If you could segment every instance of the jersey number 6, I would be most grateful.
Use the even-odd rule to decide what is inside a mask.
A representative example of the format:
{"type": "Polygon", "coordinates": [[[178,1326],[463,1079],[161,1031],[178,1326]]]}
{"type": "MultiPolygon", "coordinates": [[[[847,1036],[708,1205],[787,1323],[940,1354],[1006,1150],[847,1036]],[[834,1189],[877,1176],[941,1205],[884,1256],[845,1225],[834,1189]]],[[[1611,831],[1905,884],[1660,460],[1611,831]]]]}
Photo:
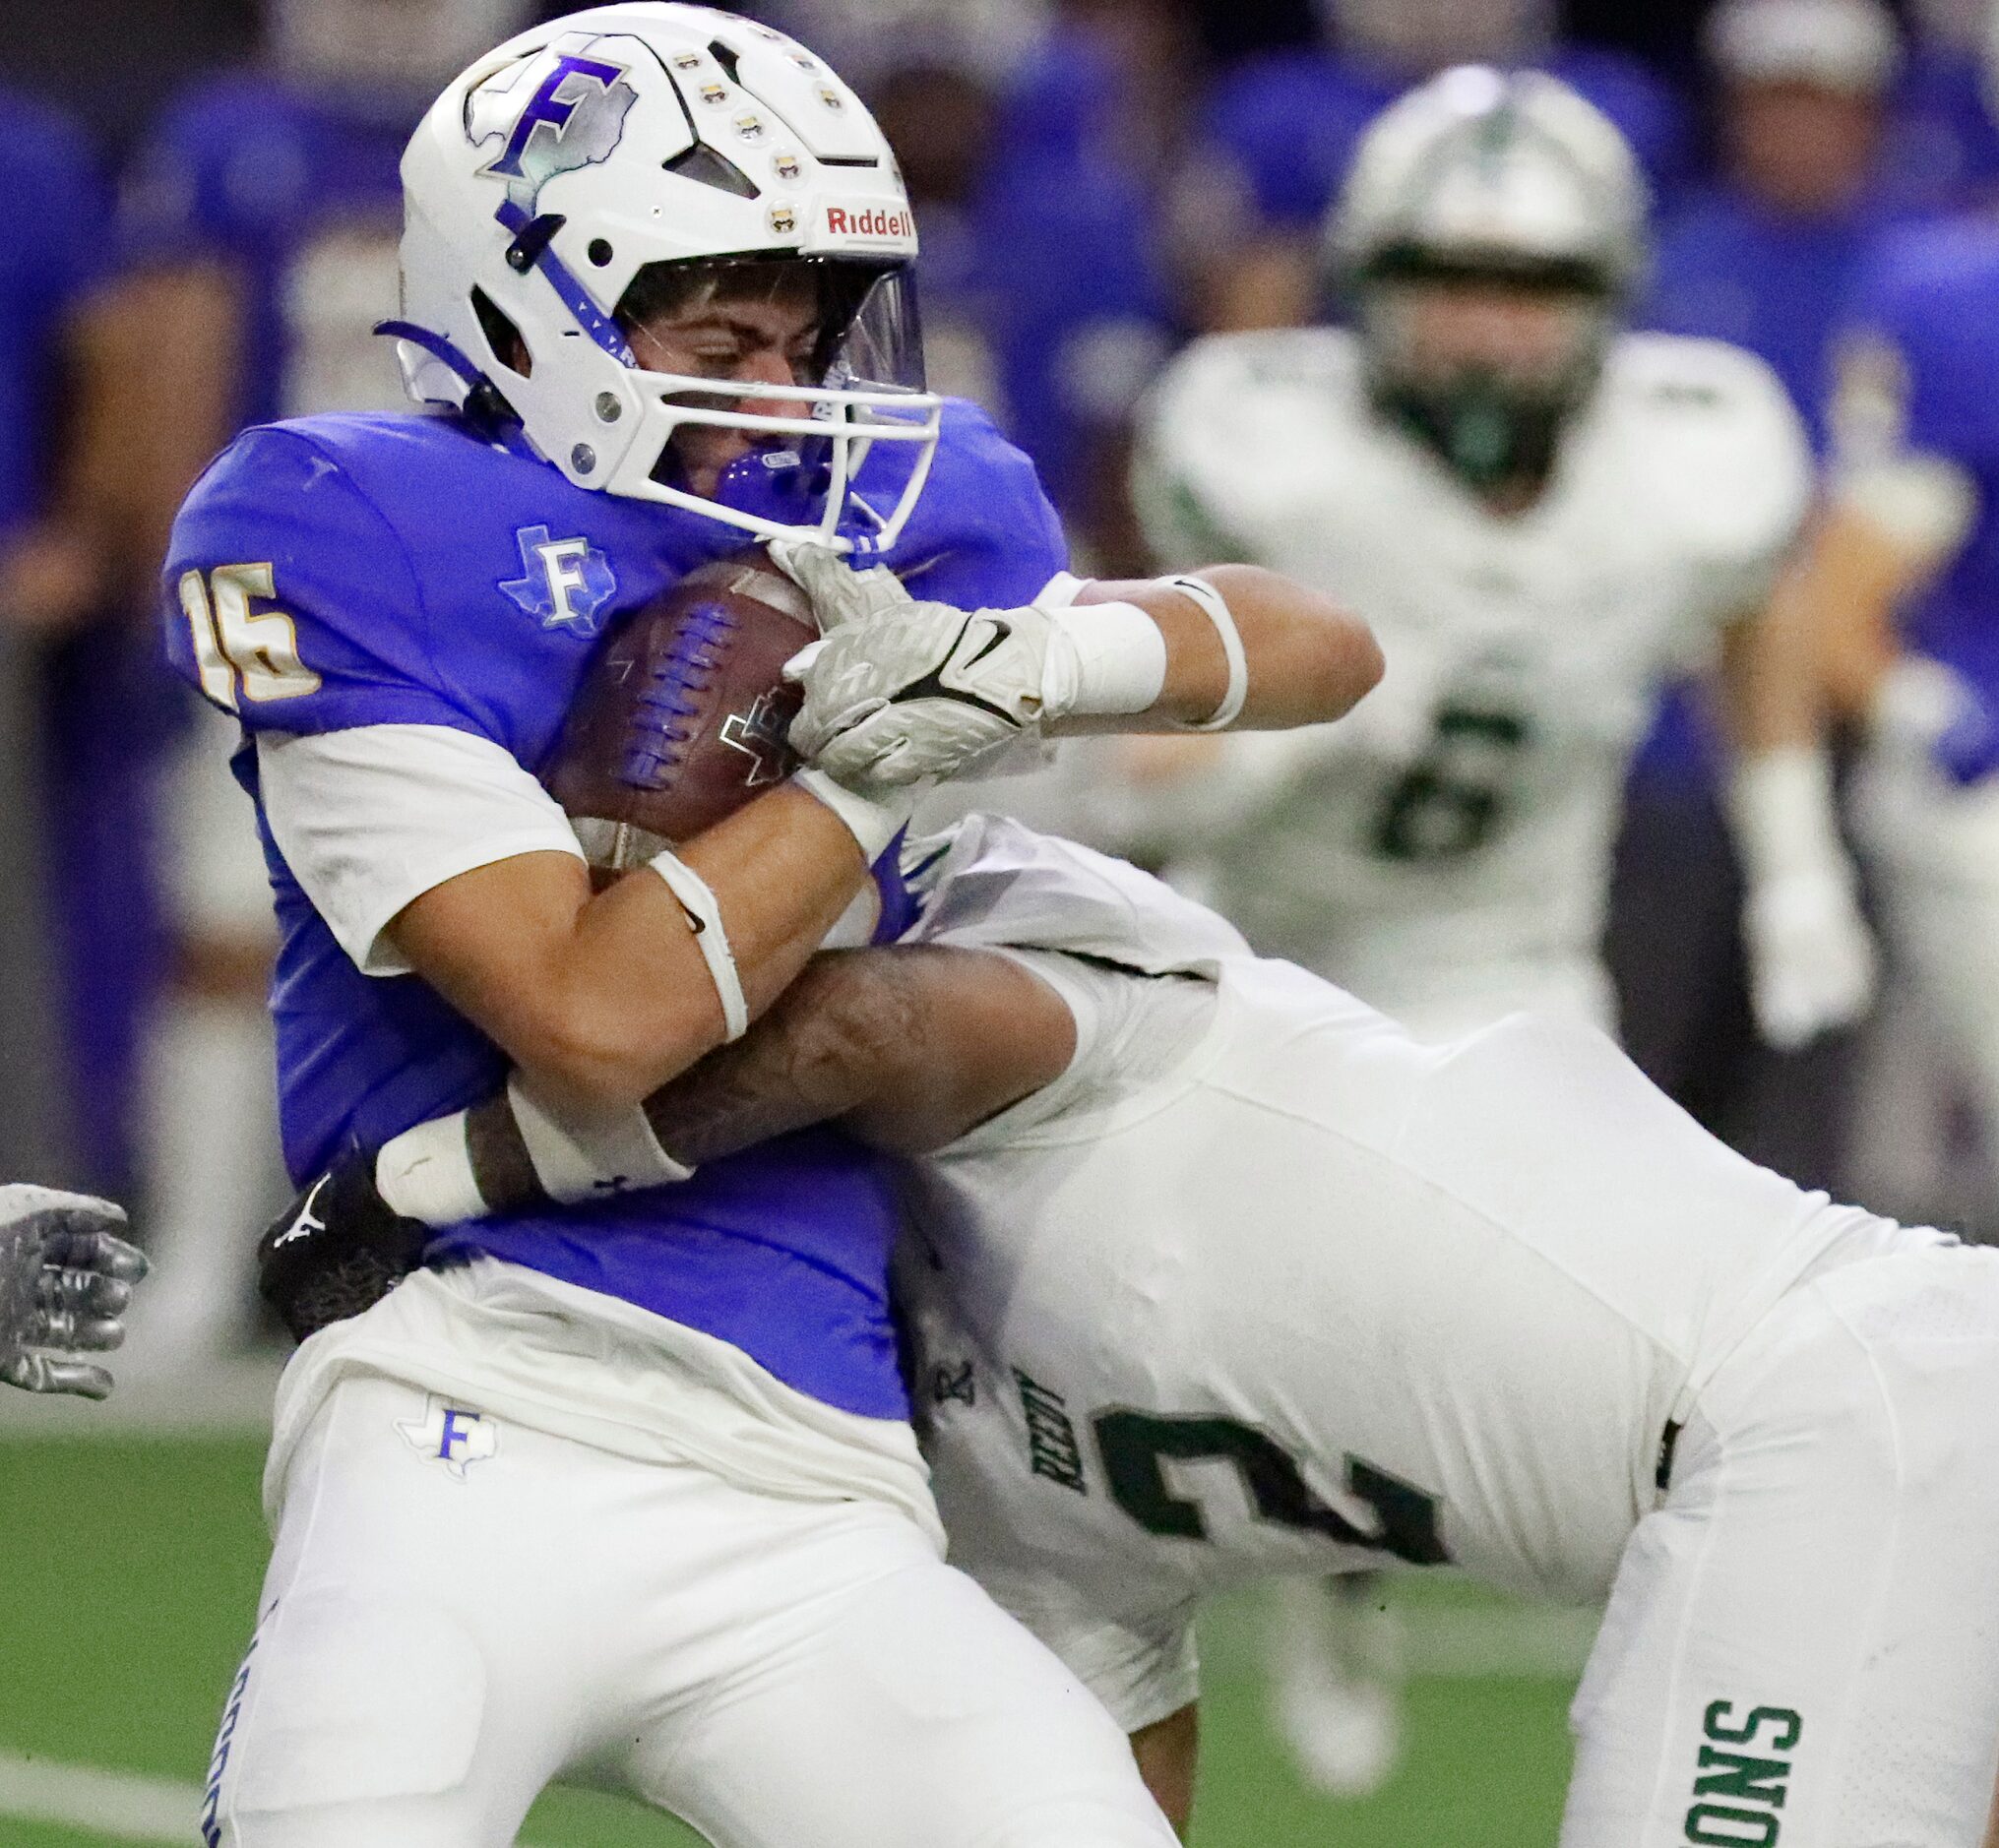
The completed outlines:
{"type": "Polygon", "coordinates": [[[1163,1416],[1119,1409],[1098,1414],[1093,1423],[1111,1496],[1148,1533],[1196,1539],[1208,1538],[1208,1521],[1198,1504],[1169,1490],[1163,1467],[1165,1461],[1222,1460],[1234,1465],[1259,1518],[1319,1534],[1344,1545],[1387,1553],[1414,1565],[1448,1564],[1449,1556],[1440,1536],[1436,1498],[1353,1456],[1345,1458],[1347,1489],[1374,1515],[1372,1530],[1359,1526],[1320,1500],[1306,1484],[1293,1458],[1264,1432],[1230,1418],[1216,1416],[1163,1416]]]}
{"type": "Polygon", "coordinates": [[[1488,839],[1503,816],[1518,761],[1531,734],[1528,722],[1516,713],[1477,707],[1446,705],[1437,711],[1429,746],[1393,785],[1374,824],[1372,847],[1379,856],[1398,861],[1437,861],[1462,857],[1474,851],[1488,839]]]}
{"type": "Polygon", "coordinates": [[[250,598],[271,599],[276,591],[270,563],[221,565],[205,577],[198,570],[185,571],[178,583],[179,599],[188,622],[202,692],[213,703],[231,712],[237,710],[239,682],[243,698],[258,704],[303,697],[320,689],[321,678],[301,663],[293,618],[280,610],[252,611],[250,598]]]}

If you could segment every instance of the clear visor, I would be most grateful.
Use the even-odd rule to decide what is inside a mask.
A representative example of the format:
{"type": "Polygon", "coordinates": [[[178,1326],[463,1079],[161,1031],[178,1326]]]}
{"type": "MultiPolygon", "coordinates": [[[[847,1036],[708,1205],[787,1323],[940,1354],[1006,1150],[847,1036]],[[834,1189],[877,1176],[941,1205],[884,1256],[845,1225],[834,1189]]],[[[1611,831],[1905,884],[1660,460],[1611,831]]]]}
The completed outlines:
{"type": "MultiPolygon", "coordinates": [[[[891,544],[912,506],[921,479],[895,483],[901,507],[881,507],[860,479],[876,444],[925,446],[910,462],[924,473],[937,439],[941,402],[925,391],[921,331],[912,277],[906,266],[789,255],[654,266],[635,279],[617,313],[635,359],[656,392],[652,418],[660,438],[649,474],[661,499],[692,504],[767,536],[793,535],[804,525],[826,539],[850,519],[872,544],[891,544]],[[782,512],[761,506],[775,494],[782,512]]],[[[890,467],[878,472],[901,477],[911,471],[890,467]]]]}

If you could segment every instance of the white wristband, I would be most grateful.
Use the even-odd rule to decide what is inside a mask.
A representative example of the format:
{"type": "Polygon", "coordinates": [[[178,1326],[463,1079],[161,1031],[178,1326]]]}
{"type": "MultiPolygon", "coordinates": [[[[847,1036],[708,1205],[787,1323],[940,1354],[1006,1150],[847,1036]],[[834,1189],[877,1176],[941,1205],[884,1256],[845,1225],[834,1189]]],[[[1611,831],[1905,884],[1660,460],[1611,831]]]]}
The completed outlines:
{"type": "Polygon", "coordinates": [[[647,864],[660,877],[681,905],[693,929],[695,941],[704,957],[723,1013],[725,1043],[741,1038],[749,1024],[748,1008],[718,903],[711,888],[692,868],[669,852],[659,853],[647,864]]]}
{"type": "Polygon", "coordinates": [[[1085,605],[1063,604],[1043,609],[1057,635],[1072,645],[1068,650],[1051,648],[1044,663],[1042,693],[1045,719],[1052,720],[1072,715],[1109,715],[1141,713],[1156,705],[1164,687],[1168,663],[1166,641],[1154,619],[1139,606],[1125,601],[1085,605]]]}
{"type": "Polygon", "coordinates": [[[819,770],[807,768],[796,771],[790,779],[832,810],[853,834],[867,863],[872,866],[908,823],[918,791],[913,788],[882,802],[860,795],[819,770]]]}
{"type": "Polygon", "coordinates": [[[509,1104],[541,1190],[558,1202],[576,1203],[634,1190],[685,1181],[695,1172],[669,1155],[659,1143],[642,1107],[606,1108],[587,1113],[554,1113],[529,1091],[518,1073],[508,1082],[509,1104]]]}
{"type": "Polygon", "coordinates": [[[1838,832],[1831,765],[1824,750],[1809,746],[1787,746],[1764,752],[1739,763],[1730,779],[1727,802],[1731,829],[1747,882],[1752,888],[1797,874],[1850,878],[1848,858],[1838,832]]]}
{"type": "Polygon", "coordinates": [[[1225,598],[1216,586],[1196,577],[1173,577],[1162,581],[1165,585],[1183,593],[1200,606],[1215,626],[1222,647],[1228,670],[1227,688],[1217,710],[1205,721],[1184,723],[1178,729],[1194,732],[1218,732],[1232,725],[1242,712],[1249,689],[1248,667],[1239,632],[1225,598]]]}
{"type": "Polygon", "coordinates": [[[390,1140],[377,1153],[375,1175],[377,1191],[394,1212],[439,1228],[485,1216],[488,1208],[476,1182],[467,1139],[468,1111],[462,1111],[419,1124],[390,1140]]]}

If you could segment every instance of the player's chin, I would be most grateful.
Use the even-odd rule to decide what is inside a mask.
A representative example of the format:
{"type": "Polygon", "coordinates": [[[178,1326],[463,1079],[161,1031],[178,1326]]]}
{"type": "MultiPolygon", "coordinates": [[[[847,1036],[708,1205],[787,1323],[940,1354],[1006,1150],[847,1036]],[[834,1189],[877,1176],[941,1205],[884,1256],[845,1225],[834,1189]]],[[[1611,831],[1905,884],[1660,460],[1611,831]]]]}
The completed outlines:
{"type": "Polygon", "coordinates": [[[773,449],[778,446],[749,432],[730,430],[683,430],[674,436],[673,459],[687,490],[698,497],[713,500],[718,498],[722,477],[731,466],[762,449],[773,449]]]}

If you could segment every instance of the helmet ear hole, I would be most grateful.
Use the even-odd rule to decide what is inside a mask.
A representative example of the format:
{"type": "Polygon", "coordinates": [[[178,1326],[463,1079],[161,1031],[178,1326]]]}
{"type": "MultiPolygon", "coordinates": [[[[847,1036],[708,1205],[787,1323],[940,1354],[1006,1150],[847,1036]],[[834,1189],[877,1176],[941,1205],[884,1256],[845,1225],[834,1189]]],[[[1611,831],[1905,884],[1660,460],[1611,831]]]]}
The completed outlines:
{"type": "Polygon", "coordinates": [[[474,286],[470,293],[471,305],[490,348],[499,362],[522,378],[532,376],[532,356],[517,324],[496,305],[481,287],[474,286]]]}

